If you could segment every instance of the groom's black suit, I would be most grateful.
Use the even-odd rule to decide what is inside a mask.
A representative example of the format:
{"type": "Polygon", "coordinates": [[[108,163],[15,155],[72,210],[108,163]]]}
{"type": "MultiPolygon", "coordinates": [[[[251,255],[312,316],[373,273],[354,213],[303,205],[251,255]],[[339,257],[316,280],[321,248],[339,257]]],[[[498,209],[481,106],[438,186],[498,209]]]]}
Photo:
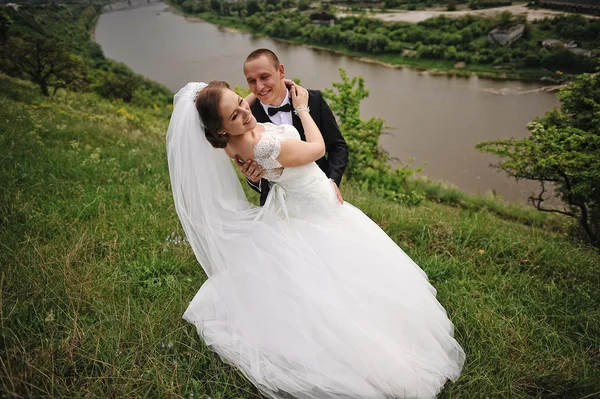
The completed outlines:
{"type": "MultiPolygon", "coordinates": [[[[346,143],[340,131],[334,116],[328,105],[325,101],[320,91],[316,90],[308,90],[309,96],[308,104],[311,116],[322,134],[324,139],[326,150],[326,155],[315,162],[329,178],[333,179],[338,186],[340,185],[343,173],[346,167],[348,160],[348,151],[346,143]]],[[[257,99],[251,107],[251,111],[259,123],[272,122],[261,104],[257,99]]],[[[264,205],[270,189],[267,179],[262,179],[260,183],[260,189],[248,180],[249,185],[261,194],[260,200],[260,204],[264,205]]],[[[306,141],[304,130],[300,118],[292,112],[293,125],[298,131],[302,140],[306,141]]]]}

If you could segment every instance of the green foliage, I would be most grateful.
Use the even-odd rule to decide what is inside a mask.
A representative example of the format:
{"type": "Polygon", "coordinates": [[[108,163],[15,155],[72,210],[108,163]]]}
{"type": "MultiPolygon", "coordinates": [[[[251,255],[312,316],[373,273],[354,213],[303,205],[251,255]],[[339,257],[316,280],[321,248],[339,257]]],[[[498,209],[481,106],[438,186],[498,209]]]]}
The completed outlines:
{"type": "Polygon", "coordinates": [[[372,118],[366,121],[360,118],[360,102],[370,94],[364,87],[364,79],[360,77],[349,78],[345,70],[340,67],[340,75],[342,82],[331,83],[338,93],[331,89],[325,89],[323,93],[324,97],[329,100],[331,109],[339,117],[339,125],[349,148],[349,160],[345,174],[354,182],[358,183],[362,187],[399,202],[411,205],[419,205],[425,198],[423,193],[412,188],[411,181],[412,176],[422,169],[411,169],[410,163],[404,165],[392,172],[387,154],[383,152],[379,146],[379,138],[383,132],[384,120],[377,118],[372,118]]]}
{"type": "Polygon", "coordinates": [[[0,50],[3,59],[8,61],[7,69],[16,76],[28,78],[37,84],[44,95],[50,96],[49,87],[54,87],[54,93],[60,88],[81,88],[84,81],[85,65],[81,59],[70,52],[64,44],[55,40],[36,35],[19,37],[9,37],[0,50]]]}
{"type": "Polygon", "coordinates": [[[0,9],[0,38],[1,40],[5,40],[7,38],[9,29],[13,22],[9,15],[8,15],[4,9],[0,9]]]}
{"type": "Polygon", "coordinates": [[[130,68],[105,58],[100,46],[91,40],[91,31],[104,6],[98,0],[83,4],[56,5],[52,4],[23,5],[16,10],[11,7],[0,6],[0,26],[7,27],[6,32],[7,40],[1,42],[0,47],[4,48],[3,55],[0,59],[0,71],[15,76],[26,77],[39,85],[42,91],[50,94],[61,88],[67,88],[73,90],[93,90],[114,98],[120,98],[145,106],[165,108],[172,100],[172,92],[163,86],[133,73],[130,68]],[[123,88],[118,86],[124,82],[123,88]],[[104,83],[109,87],[103,88],[104,83]]]}
{"type": "Polygon", "coordinates": [[[251,92],[251,91],[248,87],[244,87],[237,85],[235,85],[233,89],[235,92],[235,93],[244,98],[248,96],[251,92]]]}
{"type": "MultiPolygon", "coordinates": [[[[234,8],[213,14],[205,13],[201,17],[212,22],[247,29],[255,33],[302,43],[345,50],[354,55],[374,57],[391,64],[404,64],[454,70],[456,61],[464,61],[467,65],[457,73],[467,74],[475,73],[507,77],[533,77],[550,76],[557,80],[564,80],[569,74],[595,71],[600,62],[597,57],[581,55],[564,48],[548,48],[538,45],[538,41],[548,38],[556,38],[567,41],[578,40],[580,48],[593,49],[600,47],[600,19],[587,19],[580,16],[557,17],[546,21],[527,22],[523,16],[505,12],[494,18],[467,15],[459,18],[437,17],[414,24],[386,22],[364,16],[350,16],[336,19],[334,26],[318,26],[311,24],[307,12],[292,12],[278,3],[279,11],[265,0],[253,0],[246,4],[246,14],[252,18],[243,19],[244,12],[234,8]],[[488,33],[497,26],[509,26],[521,23],[525,24],[525,35],[508,47],[493,47],[488,42],[488,33]]],[[[403,6],[415,5],[408,2],[398,3],[403,6]]],[[[417,2],[418,6],[424,6],[426,2],[417,2]]],[[[435,4],[442,5],[452,4],[445,2],[435,4]]]]}
{"type": "Polygon", "coordinates": [[[211,3],[206,0],[186,0],[180,3],[182,8],[186,13],[200,13],[205,12],[210,10],[211,3]]]}
{"type": "Polygon", "coordinates": [[[540,210],[560,213],[576,218],[585,234],[593,245],[600,247],[600,76],[585,74],[578,77],[574,84],[562,90],[559,95],[563,107],[562,111],[553,110],[541,121],[532,122],[527,126],[532,134],[524,139],[509,139],[477,144],[479,150],[497,155],[505,159],[496,166],[517,179],[526,179],[540,181],[541,191],[537,196],[530,197],[531,202],[540,210]],[[543,205],[547,195],[548,184],[556,188],[555,196],[565,204],[565,209],[547,209],[543,205]]]}
{"type": "Polygon", "coordinates": [[[305,11],[309,9],[311,4],[310,0],[298,0],[297,7],[299,11],[305,11]]]}
{"type": "Polygon", "coordinates": [[[469,8],[474,10],[497,7],[508,6],[512,5],[512,0],[470,0],[468,3],[469,8]]]}
{"type": "Polygon", "coordinates": [[[258,0],[248,0],[247,4],[246,2],[247,15],[250,16],[260,12],[261,10],[261,6],[258,0]]]}
{"type": "Polygon", "coordinates": [[[210,6],[212,10],[220,14],[224,13],[223,12],[223,4],[222,0],[210,0],[210,6]]]}
{"type": "Polygon", "coordinates": [[[134,97],[135,90],[140,86],[141,82],[138,76],[132,74],[128,76],[116,74],[114,72],[110,72],[103,75],[97,87],[97,89],[102,96],[107,98],[120,99],[124,100],[126,102],[131,102],[134,97]]]}
{"type": "Polygon", "coordinates": [[[600,77],[597,72],[596,74],[585,74],[581,75],[570,85],[560,90],[557,96],[561,102],[561,109],[560,118],[555,122],[561,126],[571,126],[600,135],[600,77]]]}
{"type": "Polygon", "coordinates": [[[526,17],[523,15],[515,15],[508,11],[503,11],[493,19],[494,23],[501,28],[507,28],[514,25],[519,24],[524,24],[526,21],[526,17]]]}

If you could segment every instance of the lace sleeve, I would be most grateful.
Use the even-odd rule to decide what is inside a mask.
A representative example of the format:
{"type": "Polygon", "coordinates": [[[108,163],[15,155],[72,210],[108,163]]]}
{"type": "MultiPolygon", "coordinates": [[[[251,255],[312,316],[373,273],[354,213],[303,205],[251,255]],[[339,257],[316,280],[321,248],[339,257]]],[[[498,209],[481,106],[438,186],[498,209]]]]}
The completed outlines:
{"type": "Polygon", "coordinates": [[[285,138],[280,135],[274,134],[271,132],[265,131],[259,142],[255,145],[254,152],[255,160],[264,168],[268,170],[271,169],[281,168],[282,166],[277,160],[281,150],[281,141],[285,138]]]}

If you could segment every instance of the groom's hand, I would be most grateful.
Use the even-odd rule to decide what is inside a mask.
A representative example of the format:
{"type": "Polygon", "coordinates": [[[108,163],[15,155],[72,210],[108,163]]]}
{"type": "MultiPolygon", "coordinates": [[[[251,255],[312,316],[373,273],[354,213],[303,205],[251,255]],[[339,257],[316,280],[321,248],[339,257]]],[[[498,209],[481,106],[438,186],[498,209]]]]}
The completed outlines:
{"type": "Polygon", "coordinates": [[[238,155],[235,155],[234,158],[236,164],[240,170],[243,175],[252,182],[256,184],[261,180],[264,175],[266,171],[254,160],[250,160],[244,161],[240,159],[238,155]]]}

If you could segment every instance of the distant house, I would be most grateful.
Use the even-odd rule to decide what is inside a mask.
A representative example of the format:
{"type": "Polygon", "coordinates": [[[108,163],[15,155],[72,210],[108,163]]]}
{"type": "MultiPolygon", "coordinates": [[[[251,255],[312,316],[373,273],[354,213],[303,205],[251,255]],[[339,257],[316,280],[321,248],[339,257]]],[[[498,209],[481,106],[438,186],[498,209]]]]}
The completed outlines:
{"type": "Polygon", "coordinates": [[[578,47],[578,44],[574,41],[564,42],[559,40],[553,39],[546,39],[537,43],[544,47],[565,48],[575,54],[580,55],[589,56],[593,55],[592,51],[584,49],[578,47]]]}
{"type": "Polygon", "coordinates": [[[319,12],[310,14],[310,19],[312,24],[331,26],[335,26],[335,16],[329,12],[323,11],[319,12]]]}
{"type": "Polygon", "coordinates": [[[525,24],[518,24],[508,27],[498,27],[488,33],[488,41],[493,44],[501,46],[509,45],[520,39],[523,35],[525,30],[525,24]]]}
{"type": "Polygon", "coordinates": [[[573,12],[579,12],[591,14],[595,14],[600,15],[600,1],[596,0],[539,0],[539,6],[547,8],[556,9],[573,12]]]}

